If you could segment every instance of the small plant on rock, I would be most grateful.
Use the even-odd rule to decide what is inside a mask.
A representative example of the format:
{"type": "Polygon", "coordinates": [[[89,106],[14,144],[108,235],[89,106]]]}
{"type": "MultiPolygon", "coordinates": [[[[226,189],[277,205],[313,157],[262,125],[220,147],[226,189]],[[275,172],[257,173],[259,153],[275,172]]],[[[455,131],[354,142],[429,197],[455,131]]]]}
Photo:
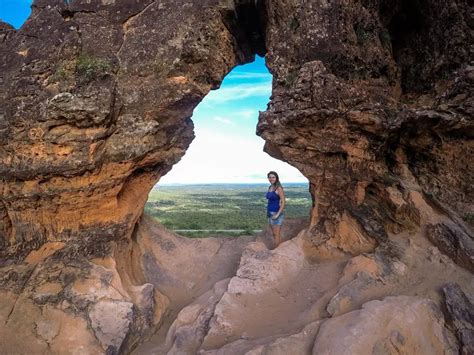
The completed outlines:
{"type": "Polygon", "coordinates": [[[359,23],[358,23],[354,26],[354,30],[355,32],[357,37],[357,41],[359,45],[362,45],[372,37],[372,34],[370,30],[359,23]]]}
{"type": "Polygon", "coordinates": [[[82,54],[77,58],[76,67],[76,73],[80,81],[86,83],[100,78],[104,76],[109,73],[110,69],[110,65],[108,61],[88,55],[82,54]]]}
{"type": "Polygon", "coordinates": [[[282,83],[283,85],[287,87],[291,87],[296,81],[298,77],[298,70],[294,69],[292,70],[290,70],[287,75],[283,78],[282,83]]]}
{"type": "Polygon", "coordinates": [[[474,224],[474,213],[465,213],[463,217],[463,220],[466,222],[474,224]]]}

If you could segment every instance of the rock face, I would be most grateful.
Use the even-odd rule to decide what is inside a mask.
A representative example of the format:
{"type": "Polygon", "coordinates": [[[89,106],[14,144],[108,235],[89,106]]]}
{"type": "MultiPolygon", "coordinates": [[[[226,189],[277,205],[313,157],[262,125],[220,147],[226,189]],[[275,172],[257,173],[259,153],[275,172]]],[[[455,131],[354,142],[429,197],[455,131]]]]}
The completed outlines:
{"type": "Polygon", "coordinates": [[[47,241],[92,239],[84,244],[129,237],[146,201],[149,190],[182,156],[193,137],[192,110],[210,90],[217,87],[227,73],[236,65],[253,59],[252,40],[248,40],[244,31],[237,29],[233,5],[221,5],[219,1],[189,2],[139,0],[131,4],[127,1],[81,1],[39,0],[34,2],[30,19],[17,32],[2,24],[0,96],[2,102],[0,116],[1,161],[0,244],[5,257],[24,255],[47,241]]]}
{"type": "Polygon", "coordinates": [[[298,167],[309,179],[315,204],[307,237],[310,247],[354,255],[372,250],[387,239],[387,233],[416,228],[423,222],[416,198],[435,205],[472,240],[472,231],[461,219],[472,222],[473,142],[472,68],[469,63],[471,35],[468,29],[467,6],[463,1],[442,4],[432,1],[379,3],[374,1],[348,3],[269,1],[255,5],[245,2],[193,2],[137,1],[133,6],[124,1],[38,1],[33,3],[33,15],[18,32],[2,24],[1,149],[2,200],[0,205],[2,256],[21,258],[47,241],[81,240],[86,244],[129,237],[142,210],[150,187],[182,157],[193,136],[191,114],[194,107],[236,64],[252,60],[254,54],[267,52],[267,63],[274,77],[273,94],[268,110],[260,115],[258,132],[266,141],[267,152],[298,167]]]}
{"type": "Polygon", "coordinates": [[[469,354],[474,352],[474,308],[470,300],[466,296],[457,284],[450,283],[444,286],[443,290],[445,297],[446,306],[449,313],[449,318],[455,328],[462,346],[462,354],[469,354]]]}
{"type": "MultiPolygon", "coordinates": [[[[416,199],[423,199],[450,215],[457,225],[465,223],[452,214],[462,217],[472,225],[474,173],[473,134],[473,97],[472,36],[468,22],[468,5],[462,0],[442,4],[436,1],[330,1],[267,1],[267,63],[274,77],[273,94],[268,110],[260,114],[258,132],[266,141],[266,151],[275,157],[286,161],[295,166],[310,180],[315,206],[312,213],[312,225],[307,235],[309,245],[319,254],[324,245],[346,253],[359,253],[361,249],[351,250],[334,243],[335,238],[341,238],[348,223],[361,236],[345,243],[351,245],[363,241],[363,251],[374,247],[367,240],[384,243],[388,233],[417,228],[423,222],[416,199]]],[[[468,240],[474,236],[470,228],[468,240]]]]}
{"type": "MultiPolygon", "coordinates": [[[[443,308],[439,288],[448,281],[455,281],[470,294],[473,265],[474,135],[472,10],[467,1],[403,0],[326,1],[274,0],[259,1],[187,0],[34,0],[32,15],[19,30],[0,22],[0,322],[0,346],[7,352],[65,352],[65,343],[79,352],[126,353],[156,332],[160,351],[218,353],[285,353],[289,349],[335,351],[341,344],[322,339],[319,334],[339,334],[357,349],[347,335],[351,330],[378,329],[386,320],[380,309],[395,313],[406,307],[436,326],[436,338],[424,328],[418,328],[421,344],[410,338],[398,323],[392,330],[382,328],[377,339],[364,338],[362,349],[378,353],[409,352],[420,345],[430,352],[467,351],[472,327],[466,319],[451,321],[458,331],[457,344],[436,307],[443,308]],[[251,61],[256,53],[264,55],[274,78],[272,96],[267,111],[260,113],[257,133],[266,140],[266,152],[295,166],[308,178],[314,203],[309,222],[287,230],[294,239],[275,250],[267,250],[268,230],[260,238],[220,239],[192,242],[164,230],[141,215],[149,190],[183,155],[194,136],[191,116],[195,105],[236,65],[251,61]],[[258,316],[276,309],[282,310],[275,319],[258,316]],[[370,328],[350,322],[372,317],[370,328]],[[260,296],[267,300],[256,308],[260,296]]],[[[446,290],[446,301],[452,314],[451,300],[457,292],[446,290]]]]}
{"type": "Polygon", "coordinates": [[[432,301],[413,297],[400,296],[398,297],[389,297],[381,301],[372,301],[365,304],[361,310],[351,312],[339,317],[329,320],[322,325],[315,340],[315,346],[312,354],[364,354],[368,349],[372,349],[372,354],[418,353],[423,354],[458,354],[458,349],[451,341],[444,325],[444,320],[439,310],[432,301]]]}
{"type": "Polygon", "coordinates": [[[161,321],[169,301],[150,284],[134,287],[129,285],[125,287],[117,271],[115,258],[110,257],[87,260],[82,258],[68,256],[63,249],[56,249],[54,254],[16,266],[11,265],[0,270],[0,284],[2,289],[0,293],[1,317],[2,325],[0,329],[2,351],[9,353],[81,353],[115,353],[130,347],[137,341],[137,337],[155,329],[161,321]]]}
{"type": "Polygon", "coordinates": [[[442,252],[449,256],[458,263],[474,272],[474,240],[460,228],[449,224],[440,223],[435,225],[429,224],[427,226],[427,236],[433,243],[439,247],[442,252]]]}
{"type": "MultiPolygon", "coordinates": [[[[305,230],[271,251],[261,241],[247,241],[241,254],[240,263],[227,273],[220,275],[220,280],[194,300],[184,301],[169,327],[161,327],[163,332],[135,349],[134,354],[162,353],[167,354],[312,354],[385,354],[390,353],[457,354],[464,344],[468,344],[472,323],[469,317],[469,302],[463,295],[459,286],[445,288],[446,298],[438,292],[450,280],[455,281],[468,294],[473,293],[472,274],[432,247],[422,234],[400,235],[392,243],[400,252],[400,258],[388,253],[380,246],[374,252],[344,260],[339,259],[315,263],[305,257],[305,230]],[[446,302],[450,310],[445,316],[441,311],[446,302]]],[[[156,259],[161,259],[169,279],[182,271],[172,267],[173,261],[154,251],[156,259]]],[[[164,236],[154,230],[150,221],[140,227],[142,238],[151,230],[155,238],[160,239],[164,236]]],[[[188,253],[189,262],[199,260],[199,249],[188,253]]],[[[183,242],[174,236],[173,243],[178,245],[183,242]]],[[[168,291],[168,297],[173,301],[173,292],[168,291]]],[[[188,292],[193,293],[196,288],[188,288],[188,292]]],[[[211,270],[209,276],[216,277],[211,270]]],[[[153,282],[160,288],[160,282],[153,282]]],[[[163,286],[170,281],[162,281],[163,286]]]]}

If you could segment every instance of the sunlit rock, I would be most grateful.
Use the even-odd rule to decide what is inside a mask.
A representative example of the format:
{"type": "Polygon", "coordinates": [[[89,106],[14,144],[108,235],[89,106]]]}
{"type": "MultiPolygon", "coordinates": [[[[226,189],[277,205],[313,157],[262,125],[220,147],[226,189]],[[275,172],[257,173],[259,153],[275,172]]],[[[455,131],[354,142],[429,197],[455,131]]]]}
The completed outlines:
{"type": "MultiPolygon", "coordinates": [[[[209,352],[241,351],[277,353],[297,349],[307,353],[315,335],[313,353],[396,353],[452,353],[468,347],[462,329],[456,341],[444,325],[441,288],[448,281],[457,282],[467,295],[472,293],[473,188],[473,79],[470,9],[466,1],[283,1],[79,0],[67,1],[35,0],[29,20],[18,30],[0,22],[0,345],[4,352],[39,353],[127,353],[142,347],[209,352]],[[272,251],[265,245],[271,238],[268,228],[260,238],[185,240],[142,216],[150,188],[180,160],[194,137],[191,116],[194,108],[210,90],[216,89],[233,66],[251,61],[256,54],[264,55],[273,79],[271,100],[266,111],[260,113],[257,132],[264,140],[267,153],[298,168],[309,179],[313,205],[309,221],[284,237],[291,239],[272,251]]],[[[456,292],[445,288],[450,313],[456,313],[452,300],[456,292]]],[[[469,331],[469,319],[460,325],[469,331]]]]}

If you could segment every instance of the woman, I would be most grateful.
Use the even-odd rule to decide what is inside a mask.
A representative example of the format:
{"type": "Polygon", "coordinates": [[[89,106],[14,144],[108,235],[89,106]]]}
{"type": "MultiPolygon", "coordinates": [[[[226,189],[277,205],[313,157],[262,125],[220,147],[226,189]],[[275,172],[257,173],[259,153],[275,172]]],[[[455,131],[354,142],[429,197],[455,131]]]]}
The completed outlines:
{"type": "Polygon", "coordinates": [[[277,173],[271,170],[267,175],[268,179],[271,184],[266,194],[266,198],[268,199],[267,210],[267,214],[269,223],[271,227],[276,247],[281,243],[280,231],[281,227],[284,217],[283,213],[285,205],[285,197],[284,192],[277,173]]]}

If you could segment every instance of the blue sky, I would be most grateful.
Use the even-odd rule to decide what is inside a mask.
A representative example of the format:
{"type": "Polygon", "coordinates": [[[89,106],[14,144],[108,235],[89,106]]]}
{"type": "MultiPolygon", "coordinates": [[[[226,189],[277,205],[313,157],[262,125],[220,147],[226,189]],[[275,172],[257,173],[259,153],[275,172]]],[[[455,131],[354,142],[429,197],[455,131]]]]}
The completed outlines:
{"type": "Polygon", "coordinates": [[[263,152],[264,140],[257,136],[255,132],[258,119],[258,112],[266,109],[271,93],[271,87],[272,77],[265,65],[264,58],[257,57],[254,62],[234,68],[225,78],[220,88],[210,92],[194,110],[192,119],[195,125],[195,138],[182,160],[165,176],[160,180],[159,184],[180,183],[221,183],[230,182],[253,183],[267,183],[266,173],[271,170],[277,171],[282,182],[307,182],[306,178],[295,168],[283,162],[273,158],[263,152]]]}
{"type": "Polygon", "coordinates": [[[0,19],[12,25],[16,28],[19,28],[25,21],[28,17],[31,12],[30,7],[32,0],[0,0],[0,19]]]}
{"type": "MultiPolygon", "coordinates": [[[[307,182],[306,178],[295,168],[281,161],[275,159],[263,152],[264,141],[255,134],[259,111],[265,111],[270,96],[272,77],[265,65],[264,58],[258,57],[254,62],[234,68],[225,78],[220,88],[210,92],[194,110],[192,119],[194,123],[196,137],[180,162],[176,164],[170,172],[160,180],[159,184],[190,183],[256,183],[267,182],[266,173],[271,170],[277,171],[282,182],[307,182]]],[[[30,13],[31,0],[0,0],[0,18],[18,28],[22,25],[30,13]]]]}

